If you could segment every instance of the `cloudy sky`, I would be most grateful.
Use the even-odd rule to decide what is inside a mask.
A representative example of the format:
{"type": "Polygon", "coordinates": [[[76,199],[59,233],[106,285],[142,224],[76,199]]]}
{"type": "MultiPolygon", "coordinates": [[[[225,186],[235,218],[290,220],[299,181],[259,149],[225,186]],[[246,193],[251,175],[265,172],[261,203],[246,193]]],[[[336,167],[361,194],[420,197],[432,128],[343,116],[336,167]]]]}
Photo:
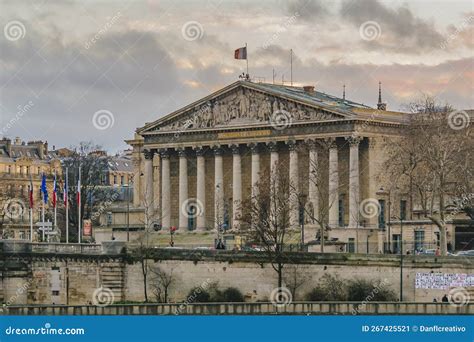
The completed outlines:
{"type": "Polygon", "coordinates": [[[275,82],[290,81],[290,49],[294,50],[293,77],[295,84],[311,84],[321,91],[341,96],[343,83],[349,99],[371,105],[376,104],[378,80],[383,83],[383,96],[390,110],[399,110],[403,104],[426,92],[461,109],[474,108],[474,9],[472,0],[436,1],[423,0],[407,1],[361,0],[321,1],[312,0],[238,1],[210,0],[192,1],[162,0],[95,1],[49,0],[0,0],[0,23],[3,29],[0,41],[0,136],[21,137],[25,140],[48,140],[50,145],[69,146],[91,139],[112,152],[126,147],[124,140],[132,137],[135,129],[235,81],[245,68],[245,61],[233,60],[233,50],[247,43],[251,76],[267,82],[273,82],[272,69],[276,72],[275,82]],[[111,119],[103,122],[93,121],[99,117],[111,119]]]}

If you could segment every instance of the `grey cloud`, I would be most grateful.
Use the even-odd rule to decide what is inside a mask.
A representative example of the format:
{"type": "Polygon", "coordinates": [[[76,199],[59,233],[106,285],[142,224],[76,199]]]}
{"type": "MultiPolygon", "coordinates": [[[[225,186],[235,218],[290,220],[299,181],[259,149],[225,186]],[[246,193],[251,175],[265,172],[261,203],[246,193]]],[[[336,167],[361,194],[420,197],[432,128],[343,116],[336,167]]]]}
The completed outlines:
{"type": "Polygon", "coordinates": [[[307,21],[311,21],[310,22],[323,17],[329,13],[328,8],[319,0],[293,0],[284,2],[287,3],[287,11],[288,15],[294,15],[298,13],[300,19],[307,21]]]}
{"type": "Polygon", "coordinates": [[[443,36],[435,29],[433,25],[414,15],[408,7],[400,7],[396,9],[392,9],[388,7],[376,0],[364,0],[360,1],[344,1],[340,10],[341,17],[347,20],[357,27],[368,21],[375,21],[380,25],[382,34],[380,38],[375,41],[368,44],[377,43],[381,47],[400,49],[406,48],[412,51],[403,50],[404,53],[417,52],[434,48],[439,48],[440,44],[443,40],[443,36]]]}

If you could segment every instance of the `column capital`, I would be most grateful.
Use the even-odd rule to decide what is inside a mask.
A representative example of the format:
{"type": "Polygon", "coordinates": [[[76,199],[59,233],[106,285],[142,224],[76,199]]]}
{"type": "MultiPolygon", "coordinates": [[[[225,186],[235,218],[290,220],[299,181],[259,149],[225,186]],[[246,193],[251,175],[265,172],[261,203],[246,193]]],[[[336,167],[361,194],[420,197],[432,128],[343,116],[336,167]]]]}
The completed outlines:
{"type": "Polygon", "coordinates": [[[252,154],[258,154],[259,152],[259,144],[257,143],[251,143],[248,145],[250,149],[252,154]]]}
{"type": "Polygon", "coordinates": [[[167,149],[160,149],[160,151],[159,152],[162,159],[166,159],[169,158],[170,154],[169,155],[169,150],[167,149]]]}
{"type": "Polygon", "coordinates": [[[375,137],[370,137],[366,140],[368,141],[368,145],[369,149],[373,149],[377,145],[378,141],[375,137]]]}
{"type": "Polygon", "coordinates": [[[331,149],[337,148],[336,138],[332,137],[328,138],[325,138],[324,141],[328,148],[331,149]]]}
{"type": "Polygon", "coordinates": [[[213,151],[215,156],[219,156],[223,154],[223,150],[221,145],[216,145],[212,146],[213,151]]]}
{"type": "Polygon", "coordinates": [[[179,147],[181,148],[177,148],[179,158],[180,157],[185,157],[187,156],[186,152],[186,148],[184,147],[179,147]]]}
{"type": "Polygon", "coordinates": [[[203,146],[198,146],[194,147],[194,149],[197,157],[198,156],[204,156],[205,150],[203,146]]]}
{"type": "Polygon", "coordinates": [[[238,144],[233,144],[229,146],[231,148],[232,152],[232,154],[240,154],[240,145],[238,144]]]}
{"type": "Polygon", "coordinates": [[[270,151],[271,152],[278,152],[278,148],[277,143],[276,141],[272,141],[267,143],[268,148],[270,151]]]}
{"type": "Polygon", "coordinates": [[[289,140],[285,143],[287,144],[290,151],[297,151],[298,146],[299,146],[297,142],[294,140],[289,140]]]}
{"type": "Polygon", "coordinates": [[[357,136],[353,135],[355,136],[351,136],[345,137],[345,140],[348,141],[349,145],[352,146],[358,146],[362,140],[363,138],[364,137],[357,136]]]}
{"type": "Polygon", "coordinates": [[[307,146],[309,150],[315,150],[319,144],[319,143],[317,139],[309,138],[307,139],[305,139],[305,143],[307,146]]]}
{"type": "Polygon", "coordinates": [[[149,149],[150,150],[145,150],[143,151],[145,159],[149,160],[153,159],[153,156],[155,152],[155,150],[149,149]]]}

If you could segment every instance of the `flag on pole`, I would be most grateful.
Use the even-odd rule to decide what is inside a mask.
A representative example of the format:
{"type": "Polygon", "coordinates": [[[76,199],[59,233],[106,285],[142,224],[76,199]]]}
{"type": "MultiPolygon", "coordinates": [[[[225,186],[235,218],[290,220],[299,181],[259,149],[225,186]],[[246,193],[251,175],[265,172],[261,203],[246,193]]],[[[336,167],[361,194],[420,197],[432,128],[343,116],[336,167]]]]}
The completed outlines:
{"type": "Polygon", "coordinates": [[[80,177],[78,178],[77,189],[77,198],[76,198],[78,206],[80,207],[81,199],[81,193],[80,195],[81,189],[81,184],[80,177]]]}
{"type": "Polygon", "coordinates": [[[48,202],[48,193],[46,183],[46,177],[44,173],[43,173],[42,177],[41,192],[43,195],[43,200],[46,205],[48,202]]]}
{"type": "Polygon", "coordinates": [[[66,170],[66,172],[64,185],[63,194],[63,198],[64,206],[67,207],[68,205],[68,175],[66,170]]]}
{"type": "Polygon", "coordinates": [[[33,189],[33,185],[31,176],[30,174],[30,178],[29,193],[29,205],[30,209],[32,209],[34,204],[33,189]]]}
{"type": "Polygon", "coordinates": [[[247,59],[247,47],[242,47],[240,48],[235,50],[234,54],[234,58],[237,59],[247,59]]]}
{"type": "Polygon", "coordinates": [[[54,175],[53,185],[52,202],[53,208],[56,208],[57,196],[57,185],[56,172],[54,175]]]}

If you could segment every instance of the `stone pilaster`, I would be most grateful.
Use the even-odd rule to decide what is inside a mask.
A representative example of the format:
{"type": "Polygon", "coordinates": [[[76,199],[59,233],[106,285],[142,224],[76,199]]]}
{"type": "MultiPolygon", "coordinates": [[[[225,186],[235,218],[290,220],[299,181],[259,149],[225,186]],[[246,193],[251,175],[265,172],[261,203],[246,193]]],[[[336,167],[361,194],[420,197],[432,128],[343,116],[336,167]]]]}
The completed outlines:
{"type": "Polygon", "coordinates": [[[354,137],[353,136],[345,138],[349,142],[350,148],[349,173],[349,228],[357,228],[359,225],[359,208],[360,198],[359,159],[359,146],[361,139],[360,137],[354,137]]]}
{"type": "Polygon", "coordinates": [[[311,205],[312,209],[312,213],[315,220],[319,220],[319,191],[318,186],[322,186],[319,184],[318,165],[318,157],[317,146],[316,141],[312,140],[307,142],[308,146],[309,154],[308,163],[309,161],[308,184],[308,200],[311,205]]]}
{"type": "Polygon", "coordinates": [[[154,150],[144,150],[145,164],[144,177],[145,175],[145,197],[144,195],[145,200],[144,204],[145,208],[145,215],[146,229],[148,229],[151,222],[149,222],[152,218],[154,214],[154,206],[153,183],[153,160],[154,150]]]}
{"type": "Polygon", "coordinates": [[[295,141],[288,141],[289,153],[289,185],[290,187],[289,192],[290,200],[290,228],[297,228],[299,225],[299,198],[300,194],[299,179],[298,154],[298,146],[295,141]]]}
{"type": "Polygon", "coordinates": [[[259,195],[258,194],[258,185],[260,169],[260,162],[259,147],[257,143],[252,143],[254,144],[250,144],[251,154],[251,188],[252,198],[254,198],[259,195]]]}

